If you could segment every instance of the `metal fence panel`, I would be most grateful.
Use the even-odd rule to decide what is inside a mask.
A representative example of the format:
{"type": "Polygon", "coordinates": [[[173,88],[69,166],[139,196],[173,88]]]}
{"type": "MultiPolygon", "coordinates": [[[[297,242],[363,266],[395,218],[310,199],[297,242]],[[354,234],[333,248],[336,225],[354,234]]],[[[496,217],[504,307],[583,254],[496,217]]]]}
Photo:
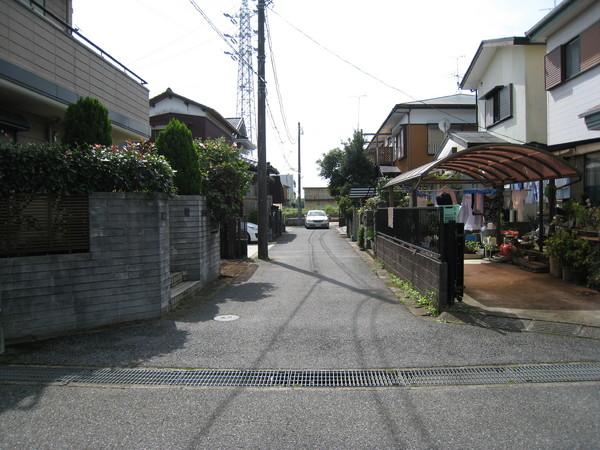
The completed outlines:
{"type": "Polygon", "coordinates": [[[89,252],[89,199],[87,195],[77,196],[69,196],[26,194],[17,194],[0,199],[0,257],[29,256],[51,254],[89,252]]]}

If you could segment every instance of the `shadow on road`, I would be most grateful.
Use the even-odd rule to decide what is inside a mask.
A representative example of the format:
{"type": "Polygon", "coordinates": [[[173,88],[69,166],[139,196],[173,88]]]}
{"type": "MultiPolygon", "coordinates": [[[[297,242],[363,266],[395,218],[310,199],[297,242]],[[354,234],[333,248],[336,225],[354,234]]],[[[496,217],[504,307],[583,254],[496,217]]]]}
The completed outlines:
{"type": "Polygon", "coordinates": [[[396,304],[398,303],[398,301],[382,294],[382,290],[368,289],[361,289],[342,282],[338,280],[328,277],[319,273],[312,272],[301,268],[277,261],[271,259],[270,263],[284,268],[290,270],[319,279],[320,281],[324,281],[359,294],[364,295],[387,303],[396,304]]]}
{"type": "Polygon", "coordinates": [[[176,310],[168,314],[167,318],[175,321],[192,323],[197,322],[203,322],[213,320],[215,316],[219,314],[220,309],[220,305],[229,302],[254,302],[266,299],[274,289],[274,285],[270,283],[240,282],[235,282],[222,291],[208,290],[204,291],[192,299],[179,305],[176,310]]]}

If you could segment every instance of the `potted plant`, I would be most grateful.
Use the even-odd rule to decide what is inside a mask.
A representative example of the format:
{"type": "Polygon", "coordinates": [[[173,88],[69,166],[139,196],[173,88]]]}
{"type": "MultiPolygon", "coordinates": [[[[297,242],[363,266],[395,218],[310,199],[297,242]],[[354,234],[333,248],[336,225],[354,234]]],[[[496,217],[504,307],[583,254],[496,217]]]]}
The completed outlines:
{"type": "Polygon", "coordinates": [[[562,269],[561,258],[564,254],[565,250],[565,241],[570,238],[568,231],[562,228],[557,228],[556,232],[546,240],[545,247],[546,254],[548,255],[549,265],[549,270],[550,274],[558,278],[562,277],[562,269]]]}
{"type": "Polygon", "coordinates": [[[569,230],[565,236],[564,243],[564,252],[561,257],[562,269],[562,277],[564,281],[573,282],[581,285],[585,279],[587,268],[590,262],[591,249],[588,241],[578,238],[575,231],[569,230]]]}

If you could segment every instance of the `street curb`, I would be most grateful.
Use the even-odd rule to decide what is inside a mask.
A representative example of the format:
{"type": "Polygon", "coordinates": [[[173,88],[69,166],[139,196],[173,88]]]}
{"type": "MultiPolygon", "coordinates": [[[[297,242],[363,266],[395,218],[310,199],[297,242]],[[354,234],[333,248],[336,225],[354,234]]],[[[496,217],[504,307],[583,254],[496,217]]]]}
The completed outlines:
{"type": "MultiPolygon", "coordinates": [[[[377,277],[385,282],[386,286],[393,292],[400,304],[404,305],[413,316],[430,321],[463,325],[479,326],[483,328],[513,332],[524,332],[565,336],[579,338],[600,340],[600,327],[562,322],[546,321],[541,320],[509,317],[498,314],[474,313],[456,310],[444,311],[437,317],[430,316],[423,308],[413,303],[400,288],[390,286],[388,281],[390,274],[370,250],[361,250],[355,242],[347,241],[348,243],[374,271],[377,277]],[[382,267],[374,267],[378,262],[382,267]]],[[[340,237],[346,237],[339,229],[340,237]]]]}

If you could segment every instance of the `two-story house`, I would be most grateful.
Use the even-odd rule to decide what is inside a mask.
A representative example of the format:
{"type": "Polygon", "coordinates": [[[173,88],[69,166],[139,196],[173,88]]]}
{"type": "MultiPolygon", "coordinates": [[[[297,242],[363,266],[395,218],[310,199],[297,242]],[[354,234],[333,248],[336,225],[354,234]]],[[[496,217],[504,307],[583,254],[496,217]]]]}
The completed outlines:
{"type": "Polygon", "coordinates": [[[95,97],[107,107],[112,125],[113,142],[118,143],[129,139],[136,140],[148,138],[150,134],[148,115],[148,90],[145,86],[146,82],[95,44],[88,40],[72,26],[72,0],[3,0],[0,15],[0,139],[14,142],[55,141],[60,139],[61,121],[68,106],[84,96],[95,97]]]}
{"type": "Polygon", "coordinates": [[[246,136],[246,129],[242,118],[224,118],[219,112],[214,109],[178,94],[167,88],[167,90],[149,100],[150,110],[150,123],[152,131],[152,138],[155,139],[159,132],[166,127],[170,120],[175,118],[186,124],[191,131],[194,138],[203,139],[214,139],[222,137],[241,148],[247,151],[254,149],[255,147],[246,136]]]}
{"type": "Polygon", "coordinates": [[[547,104],[547,143],[550,150],[564,157],[579,169],[583,179],[581,183],[574,184],[571,188],[571,198],[579,201],[586,197],[596,204],[600,204],[600,0],[564,0],[526,33],[531,41],[542,44],[545,51],[542,85],[545,89],[547,104]]]}
{"type": "Polygon", "coordinates": [[[432,161],[438,153],[445,138],[445,132],[451,130],[472,131],[476,130],[476,109],[475,96],[464,94],[457,94],[447,96],[398,104],[394,106],[367,146],[366,151],[372,159],[380,168],[383,175],[392,172],[405,172],[432,161]]]}
{"type": "Polygon", "coordinates": [[[498,142],[505,142],[543,147],[546,143],[546,107],[543,80],[544,48],[523,37],[509,37],[482,41],[460,84],[461,89],[468,89],[475,93],[477,100],[477,117],[478,131],[474,133],[450,133],[451,144],[458,144],[458,150],[474,145],[498,142]]]}

